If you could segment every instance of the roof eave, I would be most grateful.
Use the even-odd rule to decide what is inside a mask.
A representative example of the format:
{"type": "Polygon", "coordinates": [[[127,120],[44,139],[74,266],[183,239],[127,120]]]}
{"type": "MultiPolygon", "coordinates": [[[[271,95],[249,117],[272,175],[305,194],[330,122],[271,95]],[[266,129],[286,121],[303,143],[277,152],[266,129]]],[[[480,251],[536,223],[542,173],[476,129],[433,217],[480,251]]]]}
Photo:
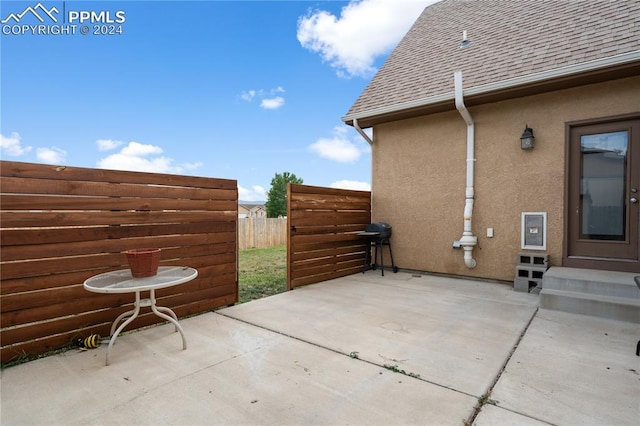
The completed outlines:
{"type": "MultiPolygon", "coordinates": [[[[544,71],[464,89],[465,103],[470,106],[503,100],[609,80],[634,76],[640,74],[640,50],[544,71]]],[[[349,125],[353,125],[353,120],[357,119],[360,127],[365,128],[382,123],[455,109],[454,100],[454,91],[449,92],[392,105],[345,115],[341,120],[349,125]]]]}

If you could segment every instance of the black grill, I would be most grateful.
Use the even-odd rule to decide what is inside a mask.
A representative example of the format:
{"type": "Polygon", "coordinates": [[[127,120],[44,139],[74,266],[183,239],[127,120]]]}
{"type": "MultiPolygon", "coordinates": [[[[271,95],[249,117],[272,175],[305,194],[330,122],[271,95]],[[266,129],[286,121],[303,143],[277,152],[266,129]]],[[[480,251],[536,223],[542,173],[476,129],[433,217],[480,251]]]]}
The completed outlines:
{"type": "Polygon", "coordinates": [[[382,222],[372,223],[366,226],[365,231],[367,233],[376,233],[379,235],[369,235],[372,239],[376,238],[381,240],[390,238],[392,233],[392,227],[388,223],[382,222]]]}
{"type": "Polygon", "coordinates": [[[369,247],[366,252],[365,261],[363,272],[369,268],[374,270],[377,268],[378,252],[378,248],[380,248],[380,260],[381,272],[384,277],[384,263],[383,246],[388,246],[391,259],[393,273],[397,273],[398,269],[394,263],[393,256],[391,248],[390,239],[392,232],[392,228],[388,223],[382,222],[378,222],[367,225],[364,232],[359,233],[359,235],[367,238],[369,247]],[[372,259],[371,255],[371,248],[374,248],[375,253],[372,259]]]}

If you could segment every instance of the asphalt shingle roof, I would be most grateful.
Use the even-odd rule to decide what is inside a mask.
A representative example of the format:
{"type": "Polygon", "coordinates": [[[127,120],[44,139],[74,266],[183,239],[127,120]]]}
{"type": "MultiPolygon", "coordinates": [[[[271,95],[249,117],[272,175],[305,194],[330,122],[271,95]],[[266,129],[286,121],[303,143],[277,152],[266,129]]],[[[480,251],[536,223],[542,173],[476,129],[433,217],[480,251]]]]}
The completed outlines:
{"type": "Polygon", "coordinates": [[[465,88],[477,86],[636,51],[640,61],[640,0],[443,0],[426,8],[353,105],[345,117],[454,91],[453,73],[459,70],[463,72],[465,88]],[[465,48],[459,48],[464,29],[471,44],[465,48]]]}

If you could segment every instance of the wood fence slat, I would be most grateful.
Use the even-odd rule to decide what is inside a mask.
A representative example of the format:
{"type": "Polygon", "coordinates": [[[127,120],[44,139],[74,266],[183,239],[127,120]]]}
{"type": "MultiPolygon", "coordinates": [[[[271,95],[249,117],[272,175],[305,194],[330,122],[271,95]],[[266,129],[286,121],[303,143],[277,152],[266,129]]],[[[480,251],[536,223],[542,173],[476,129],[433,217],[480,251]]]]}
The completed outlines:
{"type": "Polygon", "coordinates": [[[296,271],[306,271],[310,268],[326,265],[337,265],[335,264],[351,261],[355,259],[362,265],[362,253],[356,252],[354,253],[349,253],[349,254],[320,257],[309,259],[302,261],[295,262],[296,271]]]}
{"type": "Polygon", "coordinates": [[[59,180],[68,181],[77,180],[91,182],[135,183],[144,184],[155,184],[174,187],[189,186],[200,188],[215,188],[237,190],[237,184],[236,180],[221,179],[169,174],[137,172],[86,168],[28,163],[9,161],[3,161],[0,170],[0,176],[5,177],[32,178],[50,180],[59,180]]]}
{"type": "Polygon", "coordinates": [[[339,261],[336,259],[330,259],[333,261],[328,261],[312,267],[305,267],[302,265],[294,265],[295,270],[292,278],[295,279],[311,276],[322,274],[331,273],[347,269],[359,268],[361,273],[363,266],[363,259],[359,256],[346,261],[339,261]]]}
{"type": "Polygon", "coordinates": [[[328,234],[341,233],[349,233],[360,232],[362,229],[362,224],[348,224],[346,225],[329,225],[307,226],[296,226],[295,234],[296,236],[305,235],[328,234]]]}
{"type": "Polygon", "coordinates": [[[3,210],[78,210],[82,211],[91,210],[112,210],[125,211],[136,210],[141,211],[186,210],[224,210],[233,211],[236,207],[236,203],[232,200],[220,200],[204,199],[200,200],[148,198],[119,198],[114,205],[114,197],[68,196],[53,197],[46,195],[2,194],[0,200],[3,210]]]}
{"type": "Polygon", "coordinates": [[[15,212],[3,212],[2,226],[8,228],[31,227],[58,227],[104,225],[115,225],[172,223],[224,221],[230,221],[237,220],[237,211],[215,211],[211,212],[197,211],[190,212],[178,211],[154,212],[139,211],[121,212],[108,211],[90,212],[67,211],[61,212],[30,211],[26,212],[15,212]]]}
{"type": "Polygon", "coordinates": [[[299,226],[302,222],[303,219],[311,219],[316,222],[310,222],[309,225],[317,226],[320,225],[336,225],[352,223],[367,223],[370,216],[369,212],[359,210],[355,211],[320,210],[293,210],[291,218],[296,220],[298,223],[294,226],[299,226]],[[336,222],[336,220],[340,220],[344,221],[346,219],[352,220],[349,222],[336,222]]]}
{"type": "Polygon", "coordinates": [[[293,207],[297,210],[340,210],[361,211],[365,211],[370,204],[369,200],[363,201],[349,201],[351,200],[341,201],[315,200],[292,200],[293,207]]]}
{"type": "MultiPolygon", "coordinates": [[[[25,177],[20,178],[12,177],[3,177],[0,186],[3,194],[51,194],[67,196],[71,195],[79,197],[81,203],[81,196],[93,196],[112,197],[117,201],[122,197],[132,197],[138,199],[143,198],[167,198],[203,200],[233,200],[237,193],[236,189],[218,189],[194,187],[167,186],[166,183],[152,183],[153,178],[149,177],[150,182],[141,185],[121,183],[86,181],[69,181],[50,179],[36,179],[25,177]]],[[[152,174],[144,174],[148,177],[152,174]]]]}
{"type": "MultiPolygon", "coordinates": [[[[2,256],[2,261],[15,261],[27,259],[41,259],[55,253],[57,257],[78,256],[99,251],[106,253],[117,253],[123,250],[123,240],[111,239],[113,240],[90,241],[34,245],[10,246],[3,249],[2,256]]],[[[235,238],[235,233],[231,232],[211,234],[175,235],[152,237],[140,237],[127,239],[127,247],[136,247],[141,248],[149,246],[162,248],[184,246],[193,246],[226,242],[235,238]]],[[[122,260],[127,259],[123,253],[122,260]]]]}
{"type": "Polygon", "coordinates": [[[366,243],[357,241],[338,241],[334,242],[310,243],[297,243],[295,254],[299,253],[316,252],[324,250],[331,250],[335,247],[336,248],[340,248],[351,247],[353,251],[362,251],[366,245],[366,243]]]}
{"type": "Polygon", "coordinates": [[[100,310],[85,314],[72,316],[59,319],[55,321],[32,323],[24,327],[17,327],[3,330],[2,336],[3,340],[2,345],[13,345],[17,343],[38,339],[56,334],[79,330],[93,325],[109,323],[114,321],[114,314],[119,315],[131,309],[130,305],[117,308],[100,310]]]}
{"type": "Polygon", "coordinates": [[[362,242],[363,237],[353,233],[345,233],[341,234],[327,234],[305,235],[292,235],[292,243],[295,244],[316,243],[335,242],[343,241],[362,242]]]}
{"type": "Polygon", "coordinates": [[[351,245],[344,247],[333,247],[329,249],[318,250],[312,251],[299,251],[295,253],[292,257],[292,262],[297,262],[307,260],[332,256],[342,255],[354,253],[360,253],[364,252],[369,247],[363,244],[361,248],[351,245]]]}
{"type": "Polygon", "coordinates": [[[341,189],[324,187],[305,185],[293,185],[292,198],[289,199],[296,199],[296,197],[303,197],[308,194],[310,198],[323,199],[330,199],[333,197],[354,197],[360,199],[370,199],[371,195],[370,191],[365,191],[341,189]]]}
{"type": "Polygon", "coordinates": [[[235,222],[200,222],[196,223],[144,224],[122,226],[118,225],[98,225],[90,227],[49,228],[15,229],[3,229],[2,240],[2,247],[30,244],[35,241],[41,244],[86,241],[114,240],[128,238],[158,236],[180,234],[195,234],[206,233],[210,234],[222,232],[236,232],[235,222]]]}
{"type": "Polygon", "coordinates": [[[5,328],[10,327],[50,320],[54,318],[62,318],[74,313],[79,314],[101,309],[118,308],[123,305],[132,303],[134,299],[125,294],[119,294],[117,295],[105,295],[100,298],[95,298],[87,297],[80,299],[57,304],[52,304],[14,311],[2,311],[0,314],[0,320],[2,324],[3,334],[5,328]]]}
{"type": "Polygon", "coordinates": [[[300,278],[293,280],[292,285],[293,288],[325,281],[333,279],[351,275],[361,273],[362,269],[362,265],[358,266],[357,265],[349,269],[340,270],[335,272],[328,273],[308,276],[300,278]]]}

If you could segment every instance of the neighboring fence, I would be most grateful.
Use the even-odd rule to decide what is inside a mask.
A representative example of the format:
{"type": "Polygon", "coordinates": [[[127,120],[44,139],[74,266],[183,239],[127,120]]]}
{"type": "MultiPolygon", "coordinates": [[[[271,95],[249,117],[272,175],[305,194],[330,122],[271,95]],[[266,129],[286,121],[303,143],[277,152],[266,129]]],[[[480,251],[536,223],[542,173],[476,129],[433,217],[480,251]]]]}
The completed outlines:
{"type": "Polygon", "coordinates": [[[367,191],[356,191],[289,184],[288,189],[288,208],[289,230],[287,260],[287,289],[353,274],[362,271],[364,264],[368,241],[356,234],[364,229],[371,221],[371,193],[367,191]]]}
{"type": "MultiPolygon", "coordinates": [[[[134,294],[96,294],[84,290],[83,281],[96,274],[128,267],[123,250],[133,248],[162,247],[161,266],[182,265],[197,268],[199,275],[195,280],[156,292],[159,305],[170,307],[180,317],[235,303],[238,297],[237,266],[237,182],[233,180],[91,169],[0,161],[1,252],[0,321],[1,361],[5,362],[24,355],[35,354],[62,347],[92,333],[108,335],[112,321],[120,314],[131,309],[134,294]]],[[[162,320],[145,311],[128,329],[146,326],[162,320]]]]}
{"type": "Polygon", "coordinates": [[[287,218],[252,218],[240,218],[238,221],[238,240],[240,249],[253,248],[263,248],[287,244],[287,218]]]}

